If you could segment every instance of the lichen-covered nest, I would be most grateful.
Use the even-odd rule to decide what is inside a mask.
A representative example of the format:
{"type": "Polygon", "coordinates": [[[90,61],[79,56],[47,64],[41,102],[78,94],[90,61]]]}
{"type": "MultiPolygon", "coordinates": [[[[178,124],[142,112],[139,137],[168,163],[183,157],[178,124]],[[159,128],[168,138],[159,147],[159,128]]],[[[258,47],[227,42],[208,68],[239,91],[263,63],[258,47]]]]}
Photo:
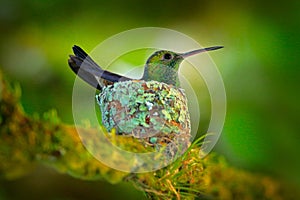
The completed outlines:
{"type": "Polygon", "coordinates": [[[100,107],[102,114],[102,122],[108,131],[111,131],[114,127],[119,135],[130,135],[138,139],[146,145],[154,146],[158,148],[168,145],[168,148],[178,147],[179,143],[182,149],[186,149],[190,143],[190,118],[187,104],[187,100],[183,89],[179,89],[171,85],[155,81],[126,81],[115,83],[104,88],[100,94],[96,96],[97,101],[100,107]]]}

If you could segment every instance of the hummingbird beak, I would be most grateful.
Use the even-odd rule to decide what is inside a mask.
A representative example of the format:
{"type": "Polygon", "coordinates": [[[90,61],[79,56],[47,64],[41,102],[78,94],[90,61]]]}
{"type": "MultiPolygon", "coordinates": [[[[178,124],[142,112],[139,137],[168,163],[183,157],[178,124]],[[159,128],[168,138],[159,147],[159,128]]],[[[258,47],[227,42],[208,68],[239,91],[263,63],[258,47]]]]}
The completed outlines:
{"type": "Polygon", "coordinates": [[[223,48],[223,46],[212,46],[214,47],[209,47],[195,50],[180,54],[180,56],[182,56],[184,58],[197,54],[204,52],[209,51],[215,50],[223,48]]]}

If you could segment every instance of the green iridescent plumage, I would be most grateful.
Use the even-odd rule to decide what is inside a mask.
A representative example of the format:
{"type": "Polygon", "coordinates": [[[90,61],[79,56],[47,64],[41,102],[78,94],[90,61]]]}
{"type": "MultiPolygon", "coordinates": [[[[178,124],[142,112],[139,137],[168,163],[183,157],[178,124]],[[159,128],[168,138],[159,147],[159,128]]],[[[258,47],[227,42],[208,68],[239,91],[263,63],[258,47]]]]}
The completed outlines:
{"type": "Polygon", "coordinates": [[[178,71],[180,63],[182,62],[184,58],[179,54],[170,51],[162,50],[156,52],[152,55],[148,59],[144,69],[144,74],[142,78],[142,79],[147,81],[154,80],[155,80],[179,87],[180,85],[178,74],[178,71]]]}

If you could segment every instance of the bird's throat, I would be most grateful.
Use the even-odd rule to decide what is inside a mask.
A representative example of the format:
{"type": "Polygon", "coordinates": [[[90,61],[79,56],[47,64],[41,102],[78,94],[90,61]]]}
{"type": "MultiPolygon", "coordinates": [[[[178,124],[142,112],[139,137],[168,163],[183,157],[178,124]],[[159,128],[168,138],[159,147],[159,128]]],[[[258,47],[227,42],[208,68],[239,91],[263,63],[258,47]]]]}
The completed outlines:
{"type": "Polygon", "coordinates": [[[180,85],[178,74],[178,71],[173,69],[173,68],[166,66],[162,66],[158,65],[156,66],[145,66],[143,78],[142,79],[146,81],[150,81],[152,80],[156,81],[161,82],[179,87],[180,85]]]}

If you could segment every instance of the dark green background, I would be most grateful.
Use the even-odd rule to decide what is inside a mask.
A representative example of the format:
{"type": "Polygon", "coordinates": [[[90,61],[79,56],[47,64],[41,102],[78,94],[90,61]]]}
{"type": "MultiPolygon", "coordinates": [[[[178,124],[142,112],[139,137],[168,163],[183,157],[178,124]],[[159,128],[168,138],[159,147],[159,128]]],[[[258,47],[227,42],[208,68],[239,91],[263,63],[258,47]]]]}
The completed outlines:
{"type": "MultiPolygon", "coordinates": [[[[115,34],[132,28],[154,26],[174,29],[190,36],[205,46],[223,44],[225,49],[211,55],[223,76],[227,94],[228,108],[224,130],[215,150],[226,156],[232,165],[268,174],[300,186],[300,161],[299,157],[300,135],[299,127],[300,111],[299,101],[300,91],[299,82],[300,78],[299,61],[300,37],[300,4],[298,0],[276,1],[191,1],[160,0],[144,1],[133,0],[129,1],[114,0],[108,1],[85,1],[34,0],[18,1],[0,0],[0,67],[10,79],[20,83],[22,90],[22,102],[27,113],[42,113],[54,107],[64,122],[73,124],[71,103],[74,75],[67,66],[67,59],[73,44],[79,44],[89,51],[105,39],[115,34]]],[[[135,198],[143,196],[128,184],[110,185],[100,182],[87,182],[76,180],[70,177],[57,174],[49,169],[41,167],[32,174],[19,180],[9,182],[2,180],[0,184],[0,199],[18,199],[21,195],[29,198],[50,197],[47,199],[82,199],[86,197],[135,198]]]]}

